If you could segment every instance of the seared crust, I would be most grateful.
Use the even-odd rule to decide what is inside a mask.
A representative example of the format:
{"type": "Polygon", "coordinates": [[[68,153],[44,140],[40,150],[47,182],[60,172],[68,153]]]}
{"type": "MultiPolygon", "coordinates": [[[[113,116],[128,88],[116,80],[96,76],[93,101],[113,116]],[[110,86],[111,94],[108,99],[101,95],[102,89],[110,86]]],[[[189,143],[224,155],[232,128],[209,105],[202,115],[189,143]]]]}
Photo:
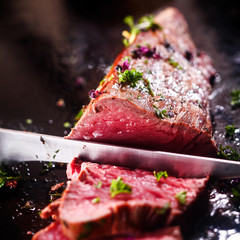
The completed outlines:
{"type": "Polygon", "coordinates": [[[209,102],[208,97],[211,91],[211,87],[209,83],[209,78],[216,72],[212,65],[210,58],[205,53],[198,54],[195,46],[189,34],[187,24],[181,13],[177,10],[173,8],[168,8],[158,14],[155,18],[156,22],[162,26],[162,30],[142,32],[137,36],[134,43],[124,50],[116,59],[103,84],[100,84],[97,90],[102,93],[97,97],[91,101],[82,117],[79,121],[76,126],[66,138],[71,139],[82,139],[123,145],[199,155],[215,156],[216,152],[216,145],[212,138],[212,127],[209,115],[209,102]],[[141,88],[133,88],[128,85],[121,86],[118,82],[118,72],[114,69],[118,65],[122,65],[127,56],[129,60],[129,68],[138,70],[143,73],[143,78],[149,81],[152,94],[141,88]],[[134,57],[132,53],[139,46],[147,46],[154,48],[161,58],[151,58],[144,56],[140,58],[134,57]],[[156,108],[167,111],[168,117],[161,119],[156,115],[156,108]]]}

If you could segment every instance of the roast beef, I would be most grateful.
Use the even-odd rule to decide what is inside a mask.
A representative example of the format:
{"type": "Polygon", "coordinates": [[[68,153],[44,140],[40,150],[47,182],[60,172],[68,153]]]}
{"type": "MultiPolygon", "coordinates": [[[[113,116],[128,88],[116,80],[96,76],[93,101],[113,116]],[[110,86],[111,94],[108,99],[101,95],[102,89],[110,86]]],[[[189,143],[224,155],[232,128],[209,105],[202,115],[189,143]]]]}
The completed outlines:
{"type": "Polygon", "coordinates": [[[47,208],[42,211],[41,217],[48,217],[52,215],[60,222],[64,235],[71,239],[91,239],[121,234],[140,234],[140,232],[151,231],[171,225],[175,224],[179,224],[180,217],[190,204],[195,200],[206,184],[208,178],[196,179],[189,179],[177,178],[169,176],[161,177],[158,181],[152,172],[138,169],[133,170],[126,168],[108,165],[103,165],[87,162],[82,162],[76,158],[68,166],[68,177],[72,179],[68,184],[60,201],[50,204],[47,208]],[[120,179],[126,184],[131,187],[131,192],[117,194],[116,196],[111,196],[110,189],[113,180],[120,179]],[[59,205],[57,212],[56,205],[59,205]]]}
{"type": "MultiPolygon", "coordinates": [[[[100,239],[98,237],[98,240],[182,240],[182,238],[179,227],[167,227],[169,228],[164,228],[159,230],[152,233],[143,233],[137,236],[113,236],[100,239]]],[[[57,221],[55,222],[54,222],[44,229],[35,234],[33,240],[70,240],[70,239],[63,235],[60,223],[57,221]]]]}
{"type": "Polygon", "coordinates": [[[78,140],[88,140],[144,148],[199,155],[216,156],[216,145],[212,138],[212,127],[209,115],[209,102],[208,97],[211,90],[209,80],[216,72],[212,65],[210,57],[203,53],[198,52],[189,34],[187,24],[181,13],[173,8],[168,8],[155,16],[155,22],[160,25],[161,29],[140,32],[132,44],[120,53],[109,72],[95,91],[91,92],[92,99],[75,127],[66,138],[78,140]],[[137,82],[127,82],[126,73],[130,73],[137,75],[142,74],[137,82]],[[123,80],[123,74],[126,78],[123,80]]]}

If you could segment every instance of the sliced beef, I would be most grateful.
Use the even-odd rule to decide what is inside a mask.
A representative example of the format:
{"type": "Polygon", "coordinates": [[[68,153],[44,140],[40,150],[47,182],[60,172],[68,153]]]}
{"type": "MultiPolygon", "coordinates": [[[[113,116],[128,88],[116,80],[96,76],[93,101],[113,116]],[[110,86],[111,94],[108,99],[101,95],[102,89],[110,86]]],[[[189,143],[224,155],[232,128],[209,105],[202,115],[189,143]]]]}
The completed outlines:
{"type": "MultiPolygon", "coordinates": [[[[105,238],[99,239],[101,238],[96,238],[99,240],[151,240],[182,240],[181,232],[180,231],[179,227],[167,227],[169,228],[164,228],[154,232],[150,233],[143,233],[137,236],[113,236],[105,238]]],[[[35,234],[33,240],[70,240],[70,239],[64,236],[62,232],[61,224],[58,221],[54,222],[44,229],[35,234]]]]}
{"type": "Polygon", "coordinates": [[[155,21],[162,26],[162,30],[146,31],[139,33],[134,42],[117,57],[111,69],[92,96],[93,98],[87,107],[83,115],[75,127],[66,138],[78,140],[88,140],[136,147],[199,155],[216,156],[216,145],[212,138],[212,127],[209,115],[209,96],[211,89],[209,78],[216,73],[211,60],[205,53],[199,54],[188,32],[188,27],[186,21],[179,11],[173,8],[168,8],[155,17],[155,21]],[[119,76],[126,68],[133,69],[142,73],[142,79],[135,84],[119,83],[119,76]]]}
{"type": "Polygon", "coordinates": [[[51,204],[42,211],[42,217],[48,217],[52,214],[55,219],[60,222],[63,234],[71,239],[91,239],[119,234],[140,234],[140,232],[151,231],[174,224],[179,224],[180,217],[188,207],[197,197],[204,187],[208,178],[198,179],[185,179],[172,177],[162,178],[158,181],[152,172],[138,169],[133,170],[126,168],[108,165],[103,165],[87,162],[82,162],[76,158],[68,166],[68,177],[73,181],[69,181],[66,189],[60,201],[51,204]],[[131,187],[131,193],[121,193],[112,198],[110,194],[110,186],[113,179],[117,179],[121,177],[122,181],[131,187]],[[59,204],[58,210],[54,207],[59,204]]]}
{"type": "Polygon", "coordinates": [[[63,235],[65,234],[62,233],[61,223],[60,225],[58,221],[57,221],[50,224],[50,225],[36,233],[33,237],[32,240],[71,240],[67,237],[63,235]]]}

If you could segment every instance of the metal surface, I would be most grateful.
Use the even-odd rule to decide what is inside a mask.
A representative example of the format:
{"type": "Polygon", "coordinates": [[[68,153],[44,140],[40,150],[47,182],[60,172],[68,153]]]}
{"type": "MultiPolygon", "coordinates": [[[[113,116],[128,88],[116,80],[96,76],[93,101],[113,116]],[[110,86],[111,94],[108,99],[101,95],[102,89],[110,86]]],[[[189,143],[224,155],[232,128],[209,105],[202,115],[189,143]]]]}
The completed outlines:
{"type": "Polygon", "coordinates": [[[68,163],[75,157],[79,157],[85,160],[101,163],[118,165],[135,168],[140,168],[153,171],[154,170],[166,170],[169,174],[180,177],[203,177],[209,175],[215,176],[219,178],[229,178],[240,177],[240,162],[218,159],[180,154],[171,153],[159,151],[154,151],[131,148],[117,146],[83,141],[66,140],[60,137],[5,129],[0,129],[0,161],[5,160],[28,161],[37,160],[61,162],[68,163]]]}

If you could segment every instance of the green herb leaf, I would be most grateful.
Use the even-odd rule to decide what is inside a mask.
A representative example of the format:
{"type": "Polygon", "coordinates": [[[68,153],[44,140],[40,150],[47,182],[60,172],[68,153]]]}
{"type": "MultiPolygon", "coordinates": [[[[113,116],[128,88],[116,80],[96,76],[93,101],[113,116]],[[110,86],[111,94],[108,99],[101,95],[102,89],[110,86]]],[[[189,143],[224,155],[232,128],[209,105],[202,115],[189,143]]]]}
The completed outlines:
{"type": "Polygon", "coordinates": [[[131,29],[135,27],[134,20],[133,16],[129,15],[127,16],[123,19],[123,22],[129,26],[130,28],[131,29]]]}
{"type": "MultiPolygon", "coordinates": [[[[55,167],[56,166],[52,163],[54,162],[49,161],[44,167],[44,168],[41,172],[41,174],[43,174],[50,171],[51,169],[55,167]]],[[[55,157],[53,155],[53,159],[57,156],[55,154],[55,157]]]]}
{"type": "Polygon", "coordinates": [[[185,205],[186,201],[186,197],[187,193],[186,191],[182,191],[178,193],[175,195],[175,197],[178,201],[180,204],[185,205]]]}
{"type": "Polygon", "coordinates": [[[240,183],[238,186],[234,187],[231,189],[232,193],[235,198],[240,198],[240,183]]]}
{"type": "Polygon", "coordinates": [[[154,94],[151,88],[151,86],[149,80],[145,79],[144,78],[144,82],[148,90],[150,95],[153,97],[154,97],[154,94]]]}
{"type": "Polygon", "coordinates": [[[71,128],[71,123],[67,122],[64,122],[63,127],[66,128],[71,128]]]}
{"type": "Polygon", "coordinates": [[[231,160],[239,161],[240,159],[240,154],[230,146],[222,147],[222,145],[220,145],[219,148],[217,155],[221,158],[231,160]]]}
{"type": "MultiPolygon", "coordinates": [[[[12,182],[10,181],[16,181],[16,182],[24,178],[20,176],[13,176],[9,175],[7,171],[2,167],[4,166],[0,166],[0,188],[2,188],[5,184],[6,186],[8,181],[12,182]]],[[[10,186],[10,188],[15,187],[16,187],[16,183],[12,184],[13,185],[9,184],[7,185],[10,186]]]]}
{"type": "Polygon", "coordinates": [[[119,84],[128,84],[132,87],[136,87],[136,84],[138,81],[143,79],[142,77],[143,73],[141,73],[138,71],[134,69],[130,69],[132,70],[126,70],[122,73],[120,73],[118,74],[119,80],[119,84]]]}
{"type": "Polygon", "coordinates": [[[95,198],[91,200],[93,201],[90,201],[94,204],[99,203],[100,202],[100,198],[98,197],[95,198]]]}
{"type": "Polygon", "coordinates": [[[169,209],[170,207],[170,202],[165,203],[164,205],[161,209],[157,209],[156,212],[161,215],[165,214],[169,209]]]}
{"type": "Polygon", "coordinates": [[[158,183],[162,177],[167,178],[168,176],[167,172],[165,171],[158,171],[160,172],[153,171],[153,173],[157,180],[158,183]]]}
{"type": "MultiPolygon", "coordinates": [[[[162,28],[160,25],[154,22],[154,18],[153,15],[141,17],[137,25],[134,23],[134,19],[133,17],[129,15],[124,18],[124,23],[128,25],[130,29],[130,35],[128,32],[127,36],[128,34],[127,38],[124,39],[123,42],[126,47],[133,43],[133,42],[138,34],[142,31],[152,30],[154,31],[158,29],[161,30],[162,28]]],[[[125,35],[124,37],[126,37],[125,35]]]]}
{"type": "Polygon", "coordinates": [[[233,137],[235,133],[235,126],[233,125],[228,125],[225,127],[226,137],[233,137]]]}
{"type": "Polygon", "coordinates": [[[240,90],[232,90],[231,93],[231,105],[232,107],[236,107],[240,106],[240,90]]]}
{"type": "Polygon", "coordinates": [[[29,126],[30,125],[33,123],[32,119],[28,118],[27,120],[26,118],[26,122],[29,126]]]}
{"type": "Polygon", "coordinates": [[[93,185],[98,189],[100,189],[102,185],[102,182],[100,181],[99,180],[98,184],[93,185]]]}
{"type": "Polygon", "coordinates": [[[162,27],[158,24],[154,22],[154,16],[152,15],[148,15],[150,16],[144,16],[140,18],[138,25],[137,24],[138,29],[145,31],[150,30],[150,29],[154,31],[158,29],[161,30],[162,30],[162,27]]]}
{"type": "Polygon", "coordinates": [[[110,190],[111,198],[115,197],[117,194],[124,193],[131,193],[132,191],[132,190],[131,186],[125,183],[124,182],[121,177],[117,177],[119,178],[112,180],[110,187],[110,190]]]}
{"type": "Polygon", "coordinates": [[[156,114],[158,118],[163,119],[168,117],[167,112],[165,109],[161,110],[157,107],[154,105],[153,106],[156,110],[156,114]]]}
{"type": "Polygon", "coordinates": [[[168,59],[169,64],[178,69],[183,69],[179,64],[179,63],[175,61],[171,58],[168,59]]]}
{"type": "Polygon", "coordinates": [[[75,121],[78,121],[82,116],[86,108],[84,105],[79,111],[75,117],[74,118],[75,121]]]}

